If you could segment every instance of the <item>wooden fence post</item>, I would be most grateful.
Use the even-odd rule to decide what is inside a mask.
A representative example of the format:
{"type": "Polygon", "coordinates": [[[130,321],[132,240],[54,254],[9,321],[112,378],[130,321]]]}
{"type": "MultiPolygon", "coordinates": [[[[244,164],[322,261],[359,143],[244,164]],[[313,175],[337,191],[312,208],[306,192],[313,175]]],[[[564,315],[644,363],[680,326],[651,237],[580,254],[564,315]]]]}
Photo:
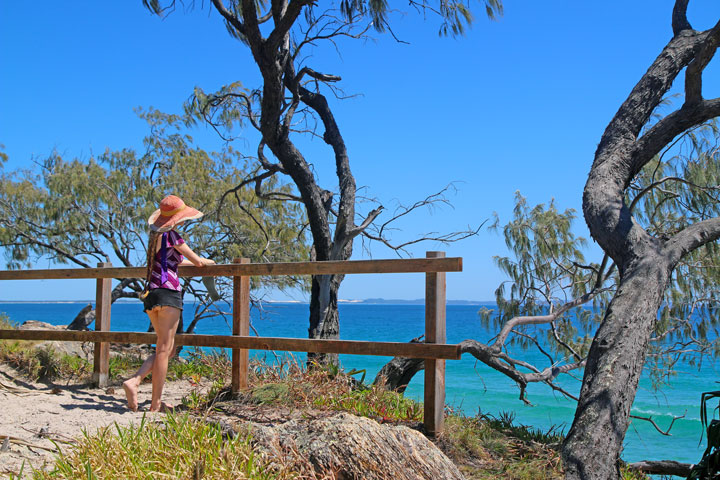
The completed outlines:
{"type": "MultiPolygon", "coordinates": [[[[250,276],[233,276],[233,322],[232,335],[249,336],[250,303],[250,276]]],[[[231,390],[233,394],[238,393],[240,390],[248,387],[249,355],[249,350],[232,348],[232,377],[231,390]]],[[[248,264],[251,260],[248,258],[235,258],[232,263],[248,264]]]]}
{"type": "MultiPolygon", "coordinates": [[[[445,388],[445,359],[425,359],[424,400],[424,422],[427,433],[431,436],[435,436],[443,431],[444,421],[445,388]]],[[[425,343],[446,344],[446,277],[445,272],[428,272],[426,276],[425,311],[425,343]]],[[[445,257],[445,252],[434,252],[430,251],[425,253],[427,258],[445,257]]]]}
{"type": "MultiPolygon", "coordinates": [[[[95,331],[109,331],[110,327],[111,291],[112,279],[108,278],[98,278],[96,282],[95,331]]],[[[108,383],[110,343],[104,342],[100,343],[96,342],[94,348],[93,383],[99,387],[106,387],[108,383]]],[[[113,265],[108,262],[97,263],[98,268],[107,268],[113,265]]]]}

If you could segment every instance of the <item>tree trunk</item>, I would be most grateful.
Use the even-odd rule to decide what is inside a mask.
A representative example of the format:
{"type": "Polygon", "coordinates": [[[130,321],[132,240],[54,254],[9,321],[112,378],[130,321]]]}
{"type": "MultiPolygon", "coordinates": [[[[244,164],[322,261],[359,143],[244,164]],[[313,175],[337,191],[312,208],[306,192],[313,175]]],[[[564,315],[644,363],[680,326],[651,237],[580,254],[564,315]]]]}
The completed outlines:
{"type": "Polygon", "coordinates": [[[564,442],[562,451],[567,479],[619,479],[619,457],[648,344],[672,271],[684,255],[720,237],[720,218],[708,218],[691,224],[670,235],[654,237],[639,224],[626,203],[628,187],[645,166],[679,135],[696,125],[720,115],[720,99],[706,100],[702,97],[702,73],[720,44],[720,21],[710,30],[699,32],[692,29],[686,15],[688,0],[676,0],[672,18],[674,36],[635,86],[606,129],[598,146],[583,196],[583,212],[592,236],[617,265],[620,276],[619,286],[591,345],[574,422],[564,442]],[[685,69],[685,101],[682,107],[646,128],[651,116],[682,70],[685,69]]]}
{"type": "MultiPolygon", "coordinates": [[[[310,307],[310,325],[308,331],[310,339],[339,339],[339,316],[337,298],[339,287],[344,275],[319,275],[313,276],[310,307]]],[[[308,365],[325,365],[330,364],[339,365],[339,355],[308,352],[308,365]]]]}
{"type": "MultiPolygon", "coordinates": [[[[383,366],[374,379],[373,385],[382,385],[389,390],[395,391],[403,394],[407,387],[414,376],[425,367],[424,359],[400,357],[395,357],[389,362],[383,366]]],[[[412,339],[409,343],[422,343],[424,335],[412,339]]]]}
{"type": "Polygon", "coordinates": [[[424,359],[400,357],[394,357],[391,361],[386,364],[378,373],[373,383],[375,385],[382,385],[389,390],[395,391],[402,394],[406,389],[412,379],[419,371],[424,370],[425,366],[424,359]]]}
{"type": "MultiPolygon", "coordinates": [[[[95,309],[92,308],[92,304],[88,304],[78,313],[73,321],[67,327],[68,330],[88,330],[89,325],[95,320],[95,309]]],[[[114,287],[111,293],[111,304],[120,298],[132,298],[138,295],[136,291],[126,292],[125,288],[131,284],[135,279],[123,279],[119,284],[114,287]]]]}
{"type": "Polygon", "coordinates": [[[80,310],[73,321],[67,326],[66,330],[88,330],[88,326],[95,320],[95,311],[92,307],[92,304],[88,304],[80,310]]]}
{"type": "Polygon", "coordinates": [[[657,313],[670,278],[671,269],[666,266],[668,260],[646,254],[638,264],[625,271],[621,278],[618,290],[592,343],[585,370],[582,389],[573,424],[563,445],[566,478],[607,480],[620,477],[619,458],[629,421],[629,415],[645,360],[645,354],[657,317],[657,313]]]}

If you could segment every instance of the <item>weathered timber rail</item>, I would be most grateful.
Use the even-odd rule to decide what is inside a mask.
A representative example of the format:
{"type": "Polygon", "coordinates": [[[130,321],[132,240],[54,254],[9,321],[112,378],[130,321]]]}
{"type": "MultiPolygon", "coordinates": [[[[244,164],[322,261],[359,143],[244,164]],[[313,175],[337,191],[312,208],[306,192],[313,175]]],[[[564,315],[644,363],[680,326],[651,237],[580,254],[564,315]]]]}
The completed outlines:
{"type": "MultiPolygon", "coordinates": [[[[425,359],[425,385],[424,398],[425,426],[428,433],[434,435],[442,431],[445,396],[445,359],[460,359],[459,345],[446,344],[445,316],[446,293],[445,272],[462,271],[462,258],[446,258],[444,252],[427,252],[426,258],[377,260],[282,263],[253,264],[246,258],[236,259],[235,263],[200,267],[180,267],[179,275],[184,277],[203,276],[228,276],[233,278],[233,320],[232,335],[212,335],[178,334],[175,341],[178,345],[228,348],[232,349],[232,392],[248,387],[249,349],[366,355],[399,356],[425,359]],[[382,274],[380,273],[426,273],[425,308],[425,343],[350,341],[346,340],[256,337],[249,336],[250,288],[250,276],[267,275],[382,274]]],[[[144,278],[146,272],[144,267],[113,267],[108,263],[100,263],[97,268],[0,271],[0,280],[75,279],[97,279],[95,331],[43,330],[0,330],[0,339],[95,342],[95,347],[93,380],[100,386],[107,386],[109,366],[109,343],[155,344],[155,333],[110,331],[111,291],[111,279],[144,278]]]]}

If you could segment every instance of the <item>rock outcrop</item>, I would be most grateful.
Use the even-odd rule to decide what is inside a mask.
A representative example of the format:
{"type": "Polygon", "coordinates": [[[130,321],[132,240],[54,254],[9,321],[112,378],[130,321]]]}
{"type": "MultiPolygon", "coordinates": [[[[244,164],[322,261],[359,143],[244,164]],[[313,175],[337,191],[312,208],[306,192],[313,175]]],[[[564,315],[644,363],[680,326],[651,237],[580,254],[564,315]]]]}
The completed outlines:
{"type": "MultiPolygon", "coordinates": [[[[57,352],[63,354],[73,355],[91,362],[93,361],[94,351],[94,342],[54,341],[47,341],[36,344],[36,348],[45,348],[47,345],[57,352]]],[[[147,345],[121,344],[111,343],[110,356],[135,356],[143,358],[153,353],[155,349],[147,345]]],[[[48,323],[35,320],[27,320],[18,328],[21,330],[65,330],[69,327],[62,325],[53,325],[48,323]]]]}
{"type": "Polygon", "coordinates": [[[384,425],[370,419],[345,413],[339,413],[324,418],[305,420],[292,420],[280,425],[270,426],[252,424],[251,432],[255,445],[281,468],[301,469],[312,478],[343,480],[460,480],[464,478],[455,465],[429,440],[421,433],[408,427],[384,425]]]}
{"type": "MultiPolygon", "coordinates": [[[[36,348],[41,348],[48,346],[57,352],[76,356],[89,361],[92,361],[94,349],[94,345],[88,342],[54,341],[49,341],[38,344],[36,348]]],[[[65,330],[66,326],[58,326],[43,322],[34,320],[27,320],[20,326],[20,330],[65,330]]]]}

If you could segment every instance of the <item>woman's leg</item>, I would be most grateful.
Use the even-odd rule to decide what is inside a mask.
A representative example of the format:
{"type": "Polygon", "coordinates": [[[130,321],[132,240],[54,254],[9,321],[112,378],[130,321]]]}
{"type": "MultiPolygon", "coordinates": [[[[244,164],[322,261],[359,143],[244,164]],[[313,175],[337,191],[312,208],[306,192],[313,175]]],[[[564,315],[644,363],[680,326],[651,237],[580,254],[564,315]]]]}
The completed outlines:
{"type": "MultiPolygon", "coordinates": [[[[137,372],[123,383],[122,386],[125,392],[128,403],[128,407],[133,411],[137,411],[138,405],[138,388],[142,381],[152,370],[156,355],[152,354],[145,360],[137,372]]],[[[156,324],[154,318],[157,317],[158,309],[156,308],[147,312],[152,324],[156,324]]]]}
{"type": "Polygon", "coordinates": [[[151,315],[151,320],[157,336],[155,359],[152,366],[152,397],[150,411],[156,412],[163,409],[163,404],[161,401],[162,393],[167,373],[168,363],[170,357],[174,352],[174,337],[179,321],[181,310],[177,308],[168,306],[164,306],[153,310],[158,313],[154,319],[151,315]]]}

